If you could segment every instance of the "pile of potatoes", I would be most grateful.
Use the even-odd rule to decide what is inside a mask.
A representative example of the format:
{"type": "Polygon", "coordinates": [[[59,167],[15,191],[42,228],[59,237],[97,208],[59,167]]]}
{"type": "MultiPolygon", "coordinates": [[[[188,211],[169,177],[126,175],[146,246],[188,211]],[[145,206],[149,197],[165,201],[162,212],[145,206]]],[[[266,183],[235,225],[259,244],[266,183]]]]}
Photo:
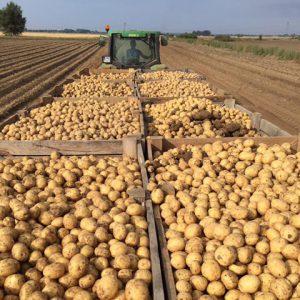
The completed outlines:
{"type": "Polygon", "coordinates": [[[122,80],[133,79],[134,74],[134,70],[132,71],[131,72],[130,68],[128,72],[118,72],[114,73],[110,72],[105,72],[97,74],[97,77],[101,80],[122,80]]]}
{"type": "Polygon", "coordinates": [[[175,71],[167,71],[163,70],[161,71],[157,71],[153,72],[143,73],[139,76],[142,80],[170,80],[189,79],[199,79],[199,74],[193,72],[175,71]]]}
{"type": "Polygon", "coordinates": [[[211,100],[207,99],[194,98],[188,97],[190,98],[181,98],[175,99],[159,104],[146,104],[144,110],[149,119],[148,128],[149,135],[154,136],[158,135],[167,138],[200,137],[203,138],[216,137],[233,136],[237,137],[246,136],[255,136],[256,132],[252,129],[252,123],[250,117],[245,113],[233,108],[224,107],[214,104],[211,100]]]}
{"type": "Polygon", "coordinates": [[[153,162],[146,162],[150,178],[148,189],[155,204],[160,205],[161,215],[166,228],[165,234],[176,287],[178,300],[213,300],[217,299],[234,300],[279,300],[300,299],[300,247],[299,243],[300,225],[300,152],[294,154],[290,144],[268,146],[264,143],[256,146],[252,140],[236,140],[225,144],[219,141],[201,146],[184,146],[167,151],[162,154],[158,152],[154,153],[155,158],[153,162]]]}
{"type": "Polygon", "coordinates": [[[197,97],[203,97],[214,96],[216,95],[209,86],[207,82],[192,80],[177,80],[176,79],[172,80],[150,81],[143,83],[139,84],[140,94],[145,97],[190,97],[188,96],[197,97]]]}
{"type": "Polygon", "coordinates": [[[112,103],[87,98],[80,100],[70,100],[56,101],[41,107],[31,110],[28,117],[20,117],[20,120],[13,124],[9,124],[4,127],[0,134],[0,140],[86,140],[109,139],[119,139],[125,136],[136,134],[140,131],[140,127],[138,109],[138,102],[134,99],[124,100],[120,102],[112,103]]]}
{"type": "Polygon", "coordinates": [[[94,299],[113,300],[150,300],[149,289],[152,280],[149,241],[147,230],[148,224],[146,219],[144,206],[129,196],[131,189],[143,187],[139,165],[136,160],[129,158],[98,158],[93,156],[77,157],[65,157],[54,151],[49,158],[23,158],[5,159],[0,162],[0,299],[15,300],[55,300],[90,300],[94,299]]]}
{"type": "Polygon", "coordinates": [[[80,79],[74,81],[74,82],[63,85],[63,90],[62,97],[71,97],[92,96],[96,97],[111,96],[116,96],[120,97],[133,95],[133,88],[126,82],[106,81],[102,79],[99,75],[92,75],[88,76],[82,75],[80,79]]]}

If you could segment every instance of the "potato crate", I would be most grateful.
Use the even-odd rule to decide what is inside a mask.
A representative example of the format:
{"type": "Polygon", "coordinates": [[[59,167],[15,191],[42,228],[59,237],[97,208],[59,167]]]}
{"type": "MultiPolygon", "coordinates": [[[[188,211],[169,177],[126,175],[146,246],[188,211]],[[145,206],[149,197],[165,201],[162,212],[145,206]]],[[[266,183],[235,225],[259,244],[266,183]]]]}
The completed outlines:
{"type": "MultiPolygon", "coordinates": [[[[253,125],[253,129],[255,129],[263,136],[291,136],[288,132],[281,129],[279,127],[263,118],[261,113],[257,112],[252,112],[247,109],[241,105],[236,103],[236,100],[231,98],[232,99],[225,99],[224,101],[220,101],[215,99],[214,104],[222,106],[229,108],[234,108],[240,111],[248,114],[251,120],[253,125]]],[[[149,123],[153,122],[152,118],[149,118],[144,111],[144,105],[149,104],[154,105],[164,103],[177,98],[170,98],[169,100],[165,99],[158,100],[148,99],[145,102],[142,98],[141,103],[143,111],[144,120],[145,136],[147,136],[148,128],[149,123]]],[[[208,97],[200,97],[206,99],[208,97]]]]}
{"type": "Polygon", "coordinates": [[[135,199],[145,206],[146,213],[146,217],[148,224],[149,247],[150,253],[152,280],[150,289],[153,300],[165,300],[159,255],[157,235],[156,233],[153,208],[152,203],[146,196],[145,190],[147,185],[147,175],[145,167],[145,162],[141,142],[135,138],[130,137],[122,140],[108,141],[0,141],[0,155],[1,159],[6,158],[21,158],[25,156],[34,158],[45,157],[49,156],[53,151],[57,151],[61,154],[67,156],[80,156],[93,155],[97,157],[130,157],[136,159],[139,164],[143,183],[143,187],[134,188],[128,192],[129,196],[135,199]]]}
{"type": "Polygon", "coordinates": [[[31,110],[35,108],[41,107],[54,102],[65,101],[79,101],[85,98],[93,99],[102,102],[106,102],[114,104],[120,102],[124,100],[136,100],[138,105],[138,110],[134,111],[134,115],[139,119],[140,127],[140,131],[134,135],[138,138],[143,138],[145,133],[145,128],[143,115],[142,108],[141,104],[138,98],[133,96],[123,97],[84,97],[74,98],[56,97],[46,96],[48,97],[43,97],[34,102],[30,104],[24,109],[19,110],[8,117],[1,122],[0,123],[0,130],[2,130],[5,125],[11,124],[17,122],[21,117],[25,117],[29,116],[31,110]]]}
{"type": "MultiPolygon", "coordinates": [[[[191,81],[199,81],[208,84],[209,88],[215,93],[215,95],[209,96],[191,96],[189,97],[198,98],[205,98],[210,99],[214,101],[222,101],[229,98],[232,98],[232,95],[227,93],[222,89],[221,89],[210,83],[203,80],[191,79],[186,79],[184,80],[191,81]]],[[[167,96],[163,97],[150,97],[146,95],[143,95],[140,90],[140,85],[141,83],[136,82],[135,85],[136,94],[142,102],[153,102],[157,101],[158,103],[161,102],[170,100],[176,98],[180,98],[178,97],[167,96]]],[[[145,82],[151,82],[155,83],[161,81],[159,80],[150,80],[145,82]]]]}
{"type": "MultiPolygon", "coordinates": [[[[199,76],[195,77],[196,80],[206,80],[206,76],[203,74],[198,73],[188,68],[184,68],[186,69],[172,69],[154,70],[147,70],[149,69],[139,70],[140,71],[136,72],[136,76],[135,78],[137,83],[141,83],[154,80],[163,80],[163,78],[159,79],[146,79],[142,78],[142,75],[145,74],[149,74],[157,72],[162,72],[160,71],[167,72],[171,72],[169,73],[176,72],[183,72],[187,73],[187,76],[190,73],[195,73],[199,76]]],[[[184,77],[181,79],[185,79],[184,77]]]]}
{"type": "Polygon", "coordinates": [[[73,75],[68,77],[53,88],[44,96],[61,97],[62,94],[64,89],[63,88],[65,84],[68,84],[80,79],[82,75],[87,76],[105,74],[128,74],[128,78],[126,79],[106,79],[100,80],[105,82],[122,83],[126,83],[131,87],[132,91],[132,96],[136,96],[135,83],[135,70],[130,69],[126,70],[108,69],[92,69],[86,68],[75,74],[73,75]]]}
{"type": "Polygon", "coordinates": [[[80,78],[81,75],[87,75],[87,76],[91,75],[95,75],[114,74],[122,74],[126,75],[127,74],[128,80],[134,80],[136,72],[136,70],[134,69],[109,69],[91,68],[85,68],[77,73],[73,76],[75,79],[80,78]]]}
{"type": "MultiPolygon", "coordinates": [[[[165,227],[160,213],[160,209],[159,205],[154,205],[154,216],[155,220],[158,239],[159,243],[161,263],[163,272],[163,277],[165,288],[166,295],[167,299],[176,299],[176,290],[174,277],[169,254],[167,247],[167,241],[165,235],[165,227]]],[[[224,138],[216,139],[212,138],[208,139],[193,138],[177,139],[164,139],[160,137],[149,137],[147,140],[147,144],[148,160],[153,161],[155,152],[158,151],[162,153],[171,149],[185,145],[203,145],[208,143],[212,143],[217,141],[228,142],[236,140],[237,138],[224,138]]],[[[281,144],[286,143],[290,143],[293,149],[298,152],[300,151],[300,137],[294,136],[287,137],[264,137],[250,138],[250,139],[254,141],[256,145],[263,143],[270,145],[281,144]]],[[[238,138],[238,139],[245,140],[249,138],[238,138]]],[[[148,193],[148,198],[150,198],[148,193]]]]}

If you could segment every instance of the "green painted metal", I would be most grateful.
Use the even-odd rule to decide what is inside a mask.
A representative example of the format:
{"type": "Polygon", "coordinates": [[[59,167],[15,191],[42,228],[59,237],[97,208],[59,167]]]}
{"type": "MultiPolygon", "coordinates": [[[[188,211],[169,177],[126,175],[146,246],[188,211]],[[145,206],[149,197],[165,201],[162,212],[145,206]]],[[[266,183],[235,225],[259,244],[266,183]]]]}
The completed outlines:
{"type": "Polygon", "coordinates": [[[156,31],[141,31],[131,30],[127,31],[117,30],[110,30],[107,35],[111,37],[114,34],[121,34],[121,36],[126,38],[127,36],[128,38],[133,37],[142,38],[147,36],[149,34],[153,34],[157,36],[161,35],[160,34],[160,32],[156,31]]]}
{"type": "Polygon", "coordinates": [[[150,69],[154,71],[163,70],[169,68],[164,64],[156,64],[158,65],[153,65],[150,69]]]}

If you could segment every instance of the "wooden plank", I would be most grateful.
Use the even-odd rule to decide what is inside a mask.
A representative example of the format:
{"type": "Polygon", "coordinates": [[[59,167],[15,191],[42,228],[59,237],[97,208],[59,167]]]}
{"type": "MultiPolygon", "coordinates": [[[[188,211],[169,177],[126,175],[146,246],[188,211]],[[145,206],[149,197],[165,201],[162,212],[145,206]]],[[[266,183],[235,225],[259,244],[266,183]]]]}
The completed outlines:
{"type": "Polygon", "coordinates": [[[233,107],[241,111],[247,113],[250,117],[252,114],[253,113],[244,107],[238,104],[237,104],[233,107]]]}
{"type": "Polygon", "coordinates": [[[262,119],[260,123],[260,130],[267,134],[267,135],[272,136],[285,136],[289,135],[289,133],[281,129],[272,123],[264,119],[262,119]]]}
{"type": "Polygon", "coordinates": [[[144,203],[146,208],[146,212],[148,224],[148,231],[150,243],[150,257],[151,261],[152,281],[152,290],[153,300],[165,300],[164,291],[164,287],[163,283],[161,266],[160,261],[158,242],[158,238],[157,236],[153,209],[152,202],[149,198],[145,192],[147,191],[148,180],[147,173],[145,167],[145,160],[142,148],[141,141],[137,141],[137,149],[138,157],[137,157],[140,167],[140,171],[142,176],[144,196],[144,198],[146,194],[146,200],[144,203]]]}
{"type": "Polygon", "coordinates": [[[258,130],[260,130],[261,126],[262,114],[257,112],[254,112],[251,117],[252,123],[252,127],[258,130]]]}
{"type": "Polygon", "coordinates": [[[228,108],[235,108],[236,101],[234,100],[236,99],[225,99],[224,102],[224,106],[228,108]]]}
{"type": "Polygon", "coordinates": [[[64,141],[44,140],[42,141],[0,141],[0,155],[7,156],[25,156],[30,155],[41,156],[50,155],[52,151],[57,151],[64,155],[88,155],[92,154],[99,155],[122,155],[122,140],[110,140],[88,141],[64,141]]]}
{"type": "Polygon", "coordinates": [[[123,146],[122,144],[123,150],[123,156],[127,156],[131,157],[136,158],[138,157],[137,140],[137,138],[135,137],[128,137],[130,136],[123,138],[123,146]]]}
{"type": "Polygon", "coordinates": [[[176,291],[174,278],[170,261],[169,253],[167,249],[167,244],[165,236],[165,233],[163,225],[160,214],[160,209],[158,205],[154,205],[154,215],[158,238],[161,258],[161,262],[163,271],[163,275],[164,283],[166,294],[166,298],[172,300],[177,298],[177,294],[176,291]]]}
{"type": "Polygon", "coordinates": [[[235,137],[213,138],[189,138],[169,139],[165,139],[161,137],[155,137],[147,137],[147,143],[150,143],[153,152],[153,147],[163,152],[173,148],[179,147],[182,145],[203,145],[220,141],[224,143],[230,142],[238,139],[243,141],[249,139],[254,140],[255,144],[258,145],[261,143],[266,143],[264,144],[270,145],[286,143],[290,143],[295,150],[297,149],[298,141],[298,136],[289,136],[267,137],[257,137],[253,138],[245,137],[238,137],[240,138],[235,137]]]}
{"type": "MultiPolygon", "coordinates": [[[[164,291],[164,286],[162,276],[162,271],[160,259],[160,255],[159,254],[161,251],[158,246],[158,239],[156,231],[156,224],[155,224],[153,208],[151,200],[146,200],[146,207],[148,226],[148,231],[150,243],[150,253],[152,273],[152,288],[153,300],[165,300],[164,291]]],[[[170,299],[176,299],[175,297],[170,299]]]]}

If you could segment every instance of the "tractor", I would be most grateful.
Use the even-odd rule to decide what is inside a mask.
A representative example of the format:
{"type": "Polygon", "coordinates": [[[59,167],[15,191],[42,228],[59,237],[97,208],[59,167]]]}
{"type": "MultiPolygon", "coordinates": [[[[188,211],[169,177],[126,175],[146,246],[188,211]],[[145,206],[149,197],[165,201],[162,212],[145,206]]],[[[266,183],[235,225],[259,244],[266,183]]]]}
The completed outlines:
{"type": "MultiPolygon", "coordinates": [[[[136,69],[149,69],[153,70],[166,69],[165,65],[161,64],[160,57],[160,45],[165,46],[169,43],[166,37],[155,31],[128,31],[108,30],[108,55],[102,57],[102,63],[100,68],[123,69],[127,69],[131,68],[136,69]]],[[[99,43],[101,47],[105,46],[107,38],[101,37],[99,43]]]]}

